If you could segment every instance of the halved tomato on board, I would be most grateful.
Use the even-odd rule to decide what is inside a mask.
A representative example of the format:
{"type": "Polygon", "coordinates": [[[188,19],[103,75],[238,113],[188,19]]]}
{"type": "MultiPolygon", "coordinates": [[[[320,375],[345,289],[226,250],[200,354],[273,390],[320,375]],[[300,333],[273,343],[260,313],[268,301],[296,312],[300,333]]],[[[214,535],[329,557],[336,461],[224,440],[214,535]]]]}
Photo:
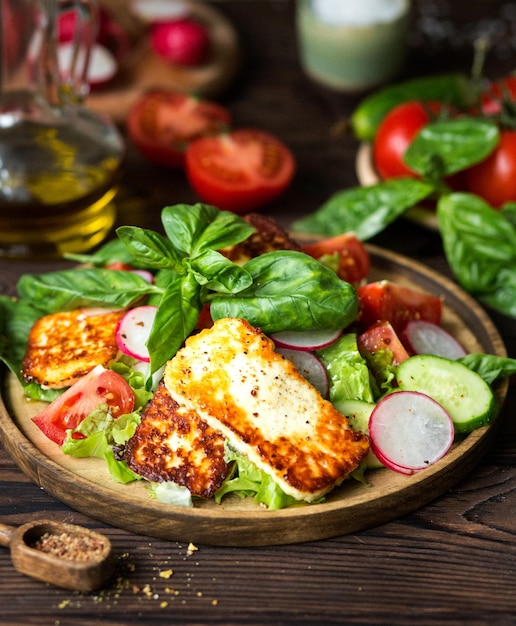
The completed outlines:
{"type": "Polygon", "coordinates": [[[237,213],[245,213],[267,204],[281,194],[291,182],[295,172],[295,160],[293,154],[282,142],[272,135],[261,130],[249,129],[240,129],[214,137],[203,137],[189,144],[186,155],[186,173],[191,186],[202,200],[223,210],[228,210],[237,213]]]}
{"type": "Polygon", "coordinates": [[[31,419],[48,438],[60,445],[66,440],[66,430],[76,428],[96,407],[102,404],[107,404],[112,416],[116,418],[122,415],[133,411],[135,402],[133,391],[127,382],[117,373],[98,365],[86,375],[75,383],[37,415],[31,419]]]}
{"type": "Polygon", "coordinates": [[[152,161],[169,167],[180,168],[184,166],[185,152],[190,142],[204,136],[217,134],[227,129],[231,122],[229,110],[219,104],[172,91],[154,91],[145,94],[131,107],[127,119],[127,129],[130,139],[143,155],[152,161]]]}
{"type": "Polygon", "coordinates": [[[360,317],[360,326],[365,330],[378,321],[389,321],[397,333],[402,332],[407,323],[411,320],[418,319],[440,324],[442,311],[442,300],[438,296],[386,280],[361,285],[357,290],[361,308],[360,317]]]}
{"type": "Polygon", "coordinates": [[[301,244],[302,251],[329,266],[333,267],[332,258],[336,256],[334,269],[340,278],[354,285],[358,285],[368,276],[370,269],[370,256],[364,244],[352,233],[343,233],[343,234],[313,242],[305,243],[301,244]]]}

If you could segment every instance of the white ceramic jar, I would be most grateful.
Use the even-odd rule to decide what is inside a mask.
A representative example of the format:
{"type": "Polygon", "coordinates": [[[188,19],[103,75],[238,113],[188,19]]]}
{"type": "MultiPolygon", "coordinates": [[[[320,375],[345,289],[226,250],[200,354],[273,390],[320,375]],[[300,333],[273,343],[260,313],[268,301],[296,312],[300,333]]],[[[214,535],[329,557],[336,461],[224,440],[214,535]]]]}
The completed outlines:
{"type": "Polygon", "coordinates": [[[297,31],[301,64],[309,77],[330,88],[342,91],[362,91],[379,85],[395,77],[402,69],[406,55],[406,41],[410,15],[410,0],[297,0],[297,31]]]}

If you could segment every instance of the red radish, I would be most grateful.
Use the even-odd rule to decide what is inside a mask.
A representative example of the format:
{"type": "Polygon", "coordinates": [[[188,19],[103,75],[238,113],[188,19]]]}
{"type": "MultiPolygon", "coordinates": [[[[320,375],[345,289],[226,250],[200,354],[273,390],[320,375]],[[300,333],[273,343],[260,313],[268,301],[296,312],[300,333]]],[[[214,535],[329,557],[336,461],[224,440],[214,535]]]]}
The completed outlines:
{"type": "MultiPolygon", "coordinates": [[[[106,48],[99,44],[94,44],[91,51],[87,73],[87,81],[92,89],[98,88],[106,84],[112,80],[118,71],[118,64],[112,53],[106,48]]],[[[69,74],[69,70],[71,66],[73,54],[73,42],[65,42],[58,45],[58,60],[61,73],[66,78],[69,74]]]]}
{"type": "Polygon", "coordinates": [[[369,421],[369,432],[371,449],[385,466],[398,472],[411,474],[430,466],[444,456],[452,445],[454,437],[454,425],[448,412],[438,403],[427,395],[417,392],[398,391],[383,397],[371,413],[369,421]]]}
{"type": "Polygon", "coordinates": [[[74,39],[76,20],[76,14],[75,10],[68,10],[70,11],[65,11],[59,15],[58,20],[58,39],[59,43],[68,42],[72,41],[74,39]]]}
{"type": "Polygon", "coordinates": [[[119,349],[125,354],[140,361],[149,362],[150,360],[149,353],[146,344],[153,325],[157,309],[157,306],[143,305],[130,310],[120,319],[116,332],[116,339],[119,349]]]}
{"type": "Polygon", "coordinates": [[[209,51],[210,40],[206,28],[198,22],[189,18],[184,18],[168,22],[159,22],[152,25],[150,37],[152,47],[156,54],[170,63],[182,66],[199,66],[206,61],[209,51]]]}
{"type": "Polygon", "coordinates": [[[277,348],[277,352],[292,362],[302,376],[307,379],[310,384],[317,389],[322,396],[327,398],[329,391],[329,383],[327,371],[321,361],[312,353],[304,351],[295,350],[284,348],[277,348]]]}
{"type": "Polygon", "coordinates": [[[403,340],[411,352],[415,354],[429,354],[455,360],[466,355],[466,351],[460,343],[449,333],[440,326],[436,324],[422,320],[413,320],[408,323],[403,332],[402,336],[403,340]]]}
{"type": "Polygon", "coordinates": [[[190,9],[186,3],[176,0],[135,0],[131,6],[132,13],[140,19],[148,23],[152,23],[175,20],[186,16],[190,13],[190,9]]]}
{"type": "Polygon", "coordinates": [[[301,351],[312,351],[326,347],[337,341],[342,334],[343,330],[334,330],[318,329],[320,330],[300,331],[283,331],[272,334],[270,337],[278,347],[301,351]]]}

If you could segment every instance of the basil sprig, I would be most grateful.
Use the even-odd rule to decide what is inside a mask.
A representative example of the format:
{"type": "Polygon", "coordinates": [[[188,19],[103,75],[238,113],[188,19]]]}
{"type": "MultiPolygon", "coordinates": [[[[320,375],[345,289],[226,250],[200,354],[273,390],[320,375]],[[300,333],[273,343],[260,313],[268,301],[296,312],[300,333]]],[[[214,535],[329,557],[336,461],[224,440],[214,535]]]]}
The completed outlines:
{"type": "Polygon", "coordinates": [[[336,193],[315,212],[294,222],[293,231],[332,236],[351,231],[364,241],[376,235],[400,216],[426,198],[432,198],[438,206],[438,222],[448,263],[458,282],[485,305],[516,319],[516,204],[510,203],[496,211],[474,194],[452,193],[447,178],[484,160],[499,145],[500,131],[496,120],[465,115],[451,119],[437,119],[421,129],[405,153],[404,160],[409,167],[420,175],[420,179],[406,178],[391,179],[369,186],[350,189],[336,193]]]}
{"type": "Polygon", "coordinates": [[[357,294],[352,286],[338,278],[335,273],[304,253],[285,251],[267,253],[241,266],[227,259],[219,250],[240,243],[250,236],[255,229],[239,216],[204,204],[188,205],[181,204],[164,208],[161,217],[165,234],[133,226],[124,226],[117,229],[118,243],[111,242],[90,257],[81,254],[81,260],[91,266],[37,275],[23,275],[18,284],[19,300],[0,303],[11,322],[4,324],[0,331],[0,356],[17,375],[32,322],[43,314],[83,307],[100,307],[123,308],[131,306],[146,298],[149,303],[157,306],[157,314],[147,344],[151,360],[151,371],[155,372],[171,358],[196,327],[202,307],[210,302],[213,319],[228,316],[241,317],[268,333],[288,329],[343,328],[355,319],[358,308],[357,294]],[[124,248],[122,258],[133,266],[151,271],[155,276],[152,284],[136,273],[94,266],[117,261],[121,242],[124,248]],[[26,306],[23,329],[14,323],[16,312],[26,306]],[[17,346],[9,359],[7,347],[14,341],[17,346]]]}

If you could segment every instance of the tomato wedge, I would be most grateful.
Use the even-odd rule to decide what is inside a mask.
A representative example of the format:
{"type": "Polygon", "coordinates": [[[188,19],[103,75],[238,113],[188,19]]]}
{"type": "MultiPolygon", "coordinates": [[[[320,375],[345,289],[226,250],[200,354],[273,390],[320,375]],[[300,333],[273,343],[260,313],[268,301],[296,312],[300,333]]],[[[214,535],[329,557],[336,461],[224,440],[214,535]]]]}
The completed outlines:
{"type": "Polygon", "coordinates": [[[392,353],[393,363],[397,365],[409,358],[409,354],[389,321],[379,321],[374,324],[368,329],[359,335],[357,339],[357,344],[360,351],[363,354],[369,353],[374,354],[383,350],[388,350],[392,353]]]}
{"type": "Polygon", "coordinates": [[[357,289],[359,300],[361,305],[360,324],[364,330],[381,320],[390,322],[397,333],[402,332],[407,323],[411,320],[418,319],[440,324],[442,311],[442,300],[437,296],[386,280],[363,285],[357,289]]]}
{"type": "Polygon", "coordinates": [[[199,99],[180,93],[158,90],[144,94],[130,109],[127,119],[127,131],[132,142],[150,161],[174,168],[180,168],[184,166],[186,148],[190,142],[204,136],[217,134],[228,128],[231,122],[229,110],[214,102],[199,99]]]}
{"type": "Polygon", "coordinates": [[[267,204],[281,194],[291,182],[295,172],[295,160],[290,150],[274,136],[261,130],[249,129],[239,129],[219,136],[201,138],[189,144],[186,155],[186,174],[192,187],[202,200],[221,209],[241,213],[245,213],[267,204]]]}
{"type": "Polygon", "coordinates": [[[337,275],[342,279],[354,285],[358,285],[368,276],[370,269],[370,259],[369,254],[364,244],[352,233],[343,233],[343,234],[313,242],[305,243],[301,245],[302,251],[319,260],[326,256],[338,255],[336,270],[337,275]]]}
{"type": "Polygon", "coordinates": [[[66,436],[66,431],[77,427],[89,413],[101,404],[107,404],[113,417],[117,417],[133,411],[135,400],[133,392],[128,383],[118,374],[99,365],[70,387],[40,413],[31,419],[48,438],[60,445],[64,443],[66,436]]]}

